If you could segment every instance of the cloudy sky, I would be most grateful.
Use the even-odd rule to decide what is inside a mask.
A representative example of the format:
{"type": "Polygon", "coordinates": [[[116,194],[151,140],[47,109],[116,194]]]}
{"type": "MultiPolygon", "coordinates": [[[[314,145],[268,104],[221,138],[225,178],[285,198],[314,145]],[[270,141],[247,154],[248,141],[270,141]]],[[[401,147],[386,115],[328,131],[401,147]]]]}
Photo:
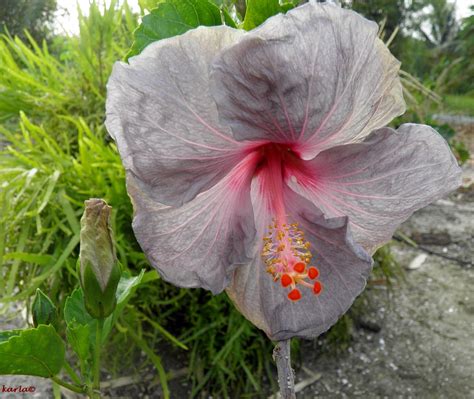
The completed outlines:
{"type": "MultiPolygon", "coordinates": [[[[64,31],[70,34],[77,34],[79,29],[77,19],[77,3],[86,15],[89,4],[89,0],[57,0],[58,6],[63,10],[58,13],[57,22],[57,27],[59,31],[64,31]]],[[[469,7],[473,4],[473,0],[456,0],[457,8],[457,18],[463,18],[470,15],[469,7]]],[[[134,11],[139,11],[138,0],[128,0],[128,3],[134,11]]],[[[110,4],[110,0],[105,0],[106,4],[110,4]]]]}

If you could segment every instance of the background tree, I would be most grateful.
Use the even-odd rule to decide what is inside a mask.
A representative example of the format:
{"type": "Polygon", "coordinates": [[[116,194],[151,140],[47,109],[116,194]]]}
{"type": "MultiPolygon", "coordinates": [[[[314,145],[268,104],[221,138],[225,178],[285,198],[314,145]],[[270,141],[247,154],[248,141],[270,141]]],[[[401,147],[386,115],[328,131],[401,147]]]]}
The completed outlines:
{"type": "Polygon", "coordinates": [[[17,35],[22,38],[25,38],[24,30],[26,29],[36,41],[40,42],[44,39],[48,38],[52,31],[52,24],[57,6],[56,0],[0,0],[0,30],[2,33],[7,29],[11,35],[17,35]]]}
{"type": "Polygon", "coordinates": [[[474,95],[474,13],[474,5],[470,7],[471,13],[469,17],[463,19],[461,23],[461,27],[455,40],[455,46],[454,53],[456,57],[462,58],[455,70],[455,79],[453,82],[453,90],[463,94],[474,95]]]}
{"type": "Polygon", "coordinates": [[[369,19],[380,23],[384,20],[384,39],[386,40],[397,30],[399,30],[390,48],[392,52],[398,59],[402,49],[406,31],[412,24],[411,17],[430,3],[426,0],[342,0],[341,2],[344,7],[352,8],[355,11],[363,15],[369,19]]]}
{"type": "Polygon", "coordinates": [[[435,0],[429,3],[427,7],[423,8],[423,13],[417,18],[412,20],[412,30],[420,34],[424,39],[427,45],[432,48],[446,46],[448,46],[453,43],[459,28],[455,13],[456,9],[456,5],[445,0],[435,0]]]}

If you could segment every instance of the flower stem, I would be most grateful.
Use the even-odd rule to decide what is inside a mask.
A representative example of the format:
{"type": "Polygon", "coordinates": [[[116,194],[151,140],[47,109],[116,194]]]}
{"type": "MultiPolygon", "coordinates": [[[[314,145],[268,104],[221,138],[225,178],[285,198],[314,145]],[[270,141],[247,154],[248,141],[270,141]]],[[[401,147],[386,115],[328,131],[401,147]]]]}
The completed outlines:
{"type": "Polygon", "coordinates": [[[273,351],[273,358],[276,364],[278,373],[278,380],[280,391],[280,397],[283,399],[296,399],[294,381],[294,373],[291,367],[291,358],[290,339],[287,340],[278,341],[273,351]]]}
{"type": "Polygon", "coordinates": [[[74,370],[69,364],[70,363],[65,362],[64,365],[64,367],[66,371],[69,375],[75,384],[80,385],[82,384],[81,380],[77,373],[74,370]]]}
{"type": "Polygon", "coordinates": [[[83,387],[71,384],[68,383],[62,380],[55,376],[54,376],[50,378],[53,381],[57,384],[62,386],[74,392],[80,393],[84,393],[85,392],[83,387]]]}
{"type": "Polygon", "coordinates": [[[93,389],[99,392],[100,388],[100,355],[102,343],[102,335],[104,320],[103,318],[97,319],[96,339],[94,357],[94,364],[93,385],[93,389]]]}

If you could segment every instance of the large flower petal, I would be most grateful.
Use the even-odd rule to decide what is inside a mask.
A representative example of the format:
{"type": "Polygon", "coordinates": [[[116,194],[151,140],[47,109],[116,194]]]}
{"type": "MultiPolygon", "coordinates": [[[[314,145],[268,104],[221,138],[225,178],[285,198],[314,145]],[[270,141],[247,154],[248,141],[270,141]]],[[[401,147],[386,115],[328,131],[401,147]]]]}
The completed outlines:
{"type": "Polygon", "coordinates": [[[215,103],[209,92],[209,63],[221,49],[233,43],[241,37],[242,32],[228,27],[200,27],[182,35],[159,41],[150,45],[139,55],[130,59],[129,64],[117,62],[108,83],[107,114],[106,126],[112,137],[116,140],[125,168],[149,187],[150,193],[157,201],[171,205],[179,205],[190,200],[216,183],[242,158],[241,149],[244,145],[233,139],[230,130],[219,123],[215,103]]]}
{"type": "MultiPolygon", "coordinates": [[[[314,263],[320,271],[319,279],[323,285],[323,290],[317,297],[309,290],[302,289],[302,298],[296,302],[290,301],[279,282],[274,282],[271,275],[266,272],[266,268],[257,252],[251,264],[235,269],[231,285],[225,290],[241,313],[255,325],[262,330],[273,340],[282,340],[294,337],[312,338],[317,336],[332,326],[341,315],[345,313],[364,287],[372,266],[372,259],[364,250],[352,241],[348,228],[347,217],[326,220],[310,202],[287,188],[284,195],[286,209],[289,219],[293,222],[297,222],[311,244],[311,249],[315,258],[314,263]]],[[[259,195],[260,189],[254,184],[252,190],[252,200],[254,207],[257,231],[257,237],[263,237],[266,233],[265,229],[272,219],[265,206],[265,202],[259,195]]]]}
{"type": "Polygon", "coordinates": [[[446,141],[430,126],[414,124],[404,124],[396,131],[387,127],[376,131],[361,143],[337,147],[324,151],[313,160],[307,162],[305,173],[294,172],[297,183],[291,186],[319,207],[329,217],[348,216],[355,240],[371,253],[390,239],[395,229],[415,211],[459,187],[461,180],[461,171],[446,141]]]}
{"type": "Polygon", "coordinates": [[[258,162],[258,154],[254,153],[249,155],[242,161],[225,177],[211,189],[199,195],[193,200],[178,208],[162,205],[156,202],[142,182],[130,174],[127,179],[127,188],[134,206],[133,228],[137,239],[150,262],[165,280],[175,285],[188,288],[201,287],[209,290],[216,294],[220,292],[228,285],[233,269],[250,260],[249,255],[254,244],[255,233],[253,212],[250,197],[250,184],[253,170],[258,162]]]}
{"type": "Polygon", "coordinates": [[[231,126],[235,137],[239,139],[266,139],[277,142],[298,143],[300,153],[307,159],[314,157],[318,152],[336,145],[359,140],[376,128],[381,127],[405,110],[400,81],[398,77],[399,63],[377,37],[378,26],[354,12],[329,4],[307,4],[285,14],[273,17],[234,45],[221,52],[212,65],[211,79],[212,89],[222,121],[231,126]]]}

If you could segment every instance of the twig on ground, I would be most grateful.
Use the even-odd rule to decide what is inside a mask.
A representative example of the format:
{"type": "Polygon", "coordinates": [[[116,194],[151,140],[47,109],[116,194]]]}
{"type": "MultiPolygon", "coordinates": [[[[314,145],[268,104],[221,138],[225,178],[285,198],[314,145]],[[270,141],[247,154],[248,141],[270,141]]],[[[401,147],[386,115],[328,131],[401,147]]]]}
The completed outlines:
{"type": "Polygon", "coordinates": [[[462,265],[471,265],[472,263],[467,261],[446,255],[432,250],[424,246],[417,243],[413,240],[400,232],[393,236],[394,240],[398,241],[425,252],[432,255],[440,257],[444,259],[452,261],[458,263],[462,265]]]}

